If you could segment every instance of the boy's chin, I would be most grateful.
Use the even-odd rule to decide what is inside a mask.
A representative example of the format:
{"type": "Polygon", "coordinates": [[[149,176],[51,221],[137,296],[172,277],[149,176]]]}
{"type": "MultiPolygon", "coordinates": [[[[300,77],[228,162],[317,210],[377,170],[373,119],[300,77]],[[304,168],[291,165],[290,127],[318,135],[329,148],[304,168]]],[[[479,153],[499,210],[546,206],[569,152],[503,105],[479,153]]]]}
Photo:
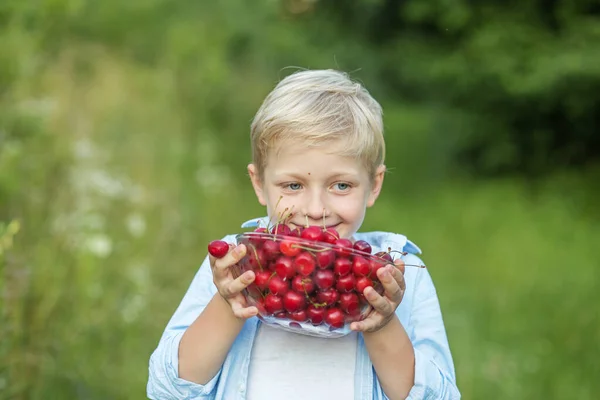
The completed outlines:
{"type": "Polygon", "coordinates": [[[355,231],[351,229],[351,227],[343,225],[339,225],[335,227],[334,227],[341,238],[350,239],[352,238],[355,232],[355,231]]]}

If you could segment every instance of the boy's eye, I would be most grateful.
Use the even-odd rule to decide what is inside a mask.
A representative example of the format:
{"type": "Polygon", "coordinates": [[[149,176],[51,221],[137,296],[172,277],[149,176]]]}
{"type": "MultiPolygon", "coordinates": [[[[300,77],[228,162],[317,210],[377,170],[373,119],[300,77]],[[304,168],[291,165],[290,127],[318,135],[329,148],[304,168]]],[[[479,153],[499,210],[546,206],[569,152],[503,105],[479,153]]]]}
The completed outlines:
{"type": "Polygon", "coordinates": [[[301,185],[298,183],[291,183],[287,185],[288,188],[295,191],[301,189],[301,185]]]}
{"type": "Polygon", "coordinates": [[[350,184],[342,182],[338,183],[337,182],[334,186],[337,190],[342,191],[346,191],[350,189],[350,184]]]}

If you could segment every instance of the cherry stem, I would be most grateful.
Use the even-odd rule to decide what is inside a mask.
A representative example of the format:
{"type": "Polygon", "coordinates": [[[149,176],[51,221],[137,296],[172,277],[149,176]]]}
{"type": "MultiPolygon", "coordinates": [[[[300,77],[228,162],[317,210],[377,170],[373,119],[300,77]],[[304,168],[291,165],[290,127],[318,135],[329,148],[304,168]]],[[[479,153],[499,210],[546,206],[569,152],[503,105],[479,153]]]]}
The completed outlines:
{"type": "Polygon", "coordinates": [[[304,282],[302,282],[303,291],[304,291],[306,299],[308,300],[308,302],[316,308],[326,307],[327,305],[327,303],[314,303],[311,299],[308,293],[304,284],[304,282]]]}
{"type": "MultiPolygon", "coordinates": [[[[283,198],[283,196],[281,195],[278,200],[275,206],[275,209],[276,211],[280,203],[283,198]]],[[[269,231],[272,226],[272,220],[270,216],[269,219],[267,228],[269,231]]]]}
{"type": "Polygon", "coordinates": [[[337,240],[341,238],[340,237],[335,235],[335,234],[329,231],[325,230],[325,232],[326,234],[331,236],[337,240]]]}
{"type": "MultiPolygon", "coordinates": [[[[264,300],[266,297],[266,296],[263,292],[263,291],[258,288],[257,288],[259,293],[260,293],[262,299],[264,300]]],[[[248,291],[247,287],[245,290],[248,291]]]]}
{"type": "Polygon", "coordinates": [[[278,219],[275,225],[274,226],[275,230],[274,234],[276,235],[278,234],[279,226],[284,220],[283,215],[288,211],[288,207],[287,207],[280,213],[278,213],[278,219]]]}
{"type": "MultiPolygon", "coordinates": [[[[291,208],[289,208],[289,212],[285,218],[284,217],[282,221],[285,225],[287,223],[289,219],[293,216],[293,210],[294,206],[293,204],[291,208]]],[[[288,208],[285,209],[288,210],[288,208]]]]}
{"type": "Polygon", "coordinates": [[[255,246],[249,243],[248,243],[252,249],[253,251],[258,264],[261,271],[262,273],[263,269],[263,268],[260,262],[257,251],[255,246]]]}
{"type": "Polygon", "coordinates": [[[399,253],[403,256],[407,255],[409,253],[405,252],[404,252],[396,250],[392,250],[391,247],[388,247],[388,254],[395,253],[399,253]]]}
{"type": "Polygon", "coordinates": [[[309,251],[310,252],[322,252],[330,250],[332,250],[333,249],[323,248],[311,248],[296,244],[297,243],[292,243],[290,246],[290,248],[295,248],[309,251]]]}
{"type": "MultiPolygon", "coordinates": [[[[276,275],[276,272],[273,272],[269,277],[269,279],[267,281],[267,287],[268,285],[268,284],[272,278],[276,275]]],[[[266,298],[266,294],[264,294],[262,290],[259,290],[259,291],[261,294],[261,296],[263,299],[266,298]]],[[[269,288],[269,293],[271,293],[270,290],[269,288]]]]}
{"type": "Polygon", "coordinates": [[[310,304],[314,306],[315,308],[319,308],[326,307],[327,305],[327,303],[316,303],[311,300],[307,292],[306,293],[306,288],[303,286],[306,298],[310,304]]]}

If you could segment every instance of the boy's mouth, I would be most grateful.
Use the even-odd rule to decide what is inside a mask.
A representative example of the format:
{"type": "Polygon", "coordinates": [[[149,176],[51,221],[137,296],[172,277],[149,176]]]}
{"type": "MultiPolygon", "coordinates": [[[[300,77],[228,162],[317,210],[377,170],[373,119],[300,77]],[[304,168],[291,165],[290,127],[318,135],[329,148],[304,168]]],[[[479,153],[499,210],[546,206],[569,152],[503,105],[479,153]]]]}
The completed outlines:
{"type": "MultiPolygon", "coordinates": [[[[304,228],[306,227],[306,223],[295,223],[291,222],[287,224],[293,229],[300,227],[298,228],[304,228]]],[[[332,228],[336,228],[342,223],[335,223],[337,224],[332,224],[324,225],[325,229],[332,228]]],[[[314,224],[318,226],[324,226],[321,224],[314,224]]]]}

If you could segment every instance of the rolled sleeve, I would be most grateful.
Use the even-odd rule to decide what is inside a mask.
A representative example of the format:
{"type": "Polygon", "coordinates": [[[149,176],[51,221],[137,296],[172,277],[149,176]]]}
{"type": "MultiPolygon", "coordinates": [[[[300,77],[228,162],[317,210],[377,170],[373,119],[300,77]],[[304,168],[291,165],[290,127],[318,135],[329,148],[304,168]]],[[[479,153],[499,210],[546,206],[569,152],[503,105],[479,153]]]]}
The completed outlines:
{"type": "Polygon", "coordinates": [[[179,399],[210,399],[218,381],[220,376],[220,371],[205,385],[198,384],[179,378],[178,373],[178,354],[179,344],[184,332],[180,332],[163,337],[158,347],[152,355],[150,359],[149,378],[147,388],[147,394],[150,399],[162,400],[179,399]]]}
{"type": "Polygon", "coordinates": [[[428,271],[425,269],[420,271],[420,275],[417,280],[415,293],[410,322],[411,329],[410,334],[414,348],[415,358],[415,381],[407,399],[414,400],[458,400],[461,396],[456,384],[455,371],[438,299],[434,284],[428,271]]]}
{"type": "MultiPolygon", "coordinates": [[[[179,378],[179,345],[185,331],[203,311],[217,291],[213,279],[208,257],[207,256],[195,276],[184,297],[168,324],[155,350],[152,354],[149,361],[149,376],[147,386],[147,396],[151,399],[169,400],[192,399],[213,399],[221,374],[221,369],[208,383],[201,385],[179,378]]],[[[227,235],[223,240],[234,243],[235,238],[227,235]]]]}
{"type": "Polygon", "coordinates": [[[440,367],[427,356],[417,349],[415,349],[415,383],[409,394],[408,399],[412,400],[433,399],[459,399],[460,397],[457,391],[450,396],[445,393],[449,391],[444,386],[448,380],[444,378],[440,367]]]}

